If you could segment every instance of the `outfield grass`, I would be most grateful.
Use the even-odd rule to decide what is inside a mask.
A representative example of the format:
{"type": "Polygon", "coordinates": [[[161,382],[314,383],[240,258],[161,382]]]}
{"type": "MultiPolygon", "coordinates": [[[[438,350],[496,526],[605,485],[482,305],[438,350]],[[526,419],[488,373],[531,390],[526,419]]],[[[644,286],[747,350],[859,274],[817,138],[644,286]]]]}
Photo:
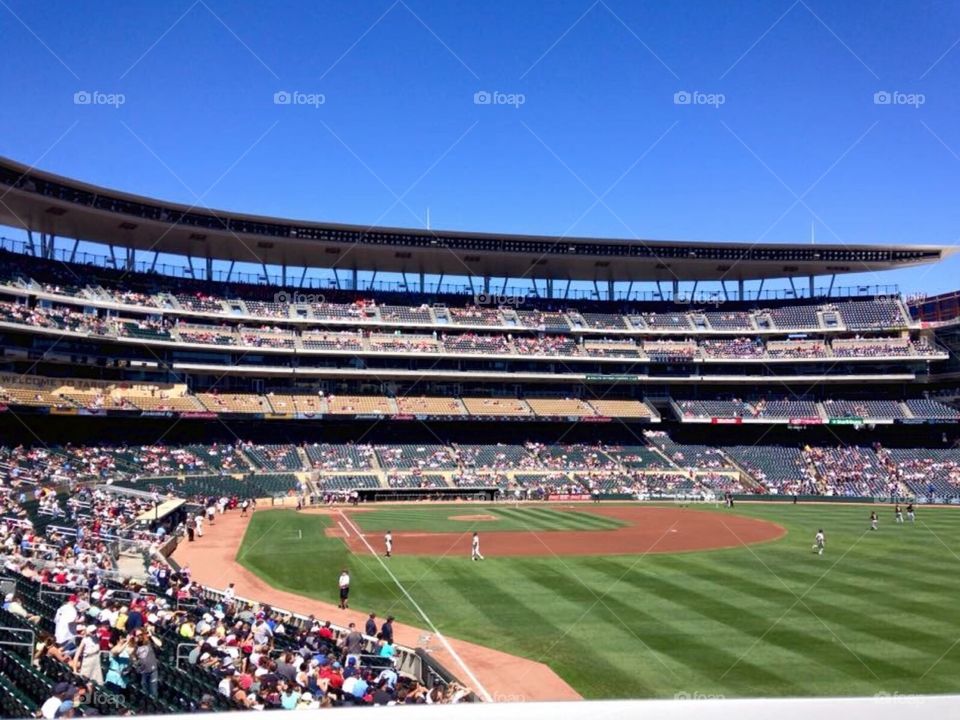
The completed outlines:
{"type": "MultiPolygon", "coordinates": [[[[869,508],[861,506],[740,504],[734,512],[778,522],[789,530],[782,540],[746,548],[669,555],[545,558],[530,557],[490,558],[480,564],[461,557],[395,557],[388,561],[394,573],[443,633],[547,663],[586,698],[674,697],[677,693],[734,696],[852,695],[936,693],[960,691],[960,614],[956,607],[960,581],[960,511],[920,508],[916,525],[894,526],[892,510],[882,507],[880,531],[868,532],[869,508]],[[826,531],[827,551],[821,558],[810,550],[818,526],[826,531]]],[[[329,517],[283,511],[257,511],[237,555],[240,562],[278,588],[335,603],[338,570],[347,565],[353,576],[351,600],[356,609],[395,614],[401,622],[424,625],[375,558],[350,554],[341,541],[324,536],[329,517]]],[[[476,505],[451,510],[449,506],[388,508],[352,516],[368,530],[440,530],[448,514],[499,514],[504,508],[476,505]]],[[[517,678],[517,693],[523,695],[523,678],[517,678]]]]}
{"type": "Polygon", "coordinates": [[[497,506],[484,506],[477,510],[472,506],[447,505],[429,506],[392,505],[368,512],[355,513],[350,517],[364,532],[407,531],[446,532],[493,532],[530,530],[539,532],[609,530],[616,529],[626,524],[616,519],[579,512],[566,512],[548,507],[506,504],[497,506]],[[496,519],[470,520],[454,520],[450,517],[467,517],[485,514],[496,519]]]}

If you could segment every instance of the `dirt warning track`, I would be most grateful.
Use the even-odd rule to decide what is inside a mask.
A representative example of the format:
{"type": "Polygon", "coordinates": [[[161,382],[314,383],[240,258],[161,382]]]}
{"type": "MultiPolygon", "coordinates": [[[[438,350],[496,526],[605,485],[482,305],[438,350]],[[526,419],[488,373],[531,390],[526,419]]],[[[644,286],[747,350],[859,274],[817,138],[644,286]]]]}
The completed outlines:
{"type": "MultiPolygon", "coordinates": [[[[779,539],[786,534],[785,528],[772,522],[721,512],[712,512],[688,508],[636,506],[591,506],[571,508],[551,506],[555,510],[591,514],[620,520],[627,526],[613,530],[585,531],[517,531],[497,532],[480,530],[483,554],[491,556],[553,556],[673,553],[737,547],[779,539]]],[[[471,533],[432,533],[419,532],[393,532],[395,553],[407,555],[470,555],[471,533]]],[[[354,553],[370,553],[362,538],[353,531],[343,540],[354,553]]],[[[352,527],[357,529],[358,516],[350,517],[352,527]]],[[[350,510],[344,510],[346,516],[354,515],[350,510]]]]}

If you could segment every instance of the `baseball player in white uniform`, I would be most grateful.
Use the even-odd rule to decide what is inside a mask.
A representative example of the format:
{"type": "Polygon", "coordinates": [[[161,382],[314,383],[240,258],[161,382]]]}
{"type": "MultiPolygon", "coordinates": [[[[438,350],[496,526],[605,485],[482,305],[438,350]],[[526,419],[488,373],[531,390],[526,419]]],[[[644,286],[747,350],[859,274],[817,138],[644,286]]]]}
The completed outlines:
{"type": "Polygon", "coordinates": [[[471,557],[473,561],[484,560],[484,556],[480,552],[480,542],[478,533],[474,532],[472,539],[471,548],[471,557]]]}
{"type": "Polygon", "coordinates": [[[385,556],[389,559],[392,555],[392,550],[393,544],[392,533],[389,529],[384,536],[385,548],[385,556]]]}
{"type": "Polygon", "coordinates": [[[824,551],[825,543],[825,538],[823,530],[819,529],[815,537],[815,542],[813,548],[817,553],[818,555],[822,555],[824,551]]]}

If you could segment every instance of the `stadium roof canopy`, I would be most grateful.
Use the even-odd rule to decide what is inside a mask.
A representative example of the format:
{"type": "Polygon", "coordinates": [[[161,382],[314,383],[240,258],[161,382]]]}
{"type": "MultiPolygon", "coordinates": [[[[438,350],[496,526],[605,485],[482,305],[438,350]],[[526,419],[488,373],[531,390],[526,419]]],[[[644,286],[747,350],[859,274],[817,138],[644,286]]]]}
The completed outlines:
{"type": "Polygon", "coordinates": [[[539,236],[363,226],[313,222],[229,212],[168,202],[90,185],[0,158],[0,223],[48,235],[197,258],[281,266],[480,277],[545,278],[594,281],[740,281],[882,271],[936,262],[954,250],[948,246],[719,243],[539,236]]]}

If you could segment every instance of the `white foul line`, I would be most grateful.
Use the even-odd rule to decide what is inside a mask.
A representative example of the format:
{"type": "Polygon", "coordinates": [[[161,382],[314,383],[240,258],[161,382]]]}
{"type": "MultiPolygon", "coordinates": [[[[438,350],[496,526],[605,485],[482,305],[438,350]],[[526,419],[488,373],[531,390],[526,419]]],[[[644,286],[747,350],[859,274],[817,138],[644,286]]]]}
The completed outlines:
{"type": "Polygon", "coordinates": [[[372,555],[376,558],[383,568],[436,636],[468,677],[473,686],[479,690],[485,701],[492,702],[493,698],[480,682],[442,633],[437,628],[423,610],[400,582],[377,552],[372,547],[356,525],[341,510],[340,513],[346,523],[351,526],[372,555]]]}
{"type": "Polygon", "coordinates": [[[338,524],[341,529],[344,533],[346,537],[350,537],[350,534],[346,527],[339,521],[338,520],[338,524]]]}

